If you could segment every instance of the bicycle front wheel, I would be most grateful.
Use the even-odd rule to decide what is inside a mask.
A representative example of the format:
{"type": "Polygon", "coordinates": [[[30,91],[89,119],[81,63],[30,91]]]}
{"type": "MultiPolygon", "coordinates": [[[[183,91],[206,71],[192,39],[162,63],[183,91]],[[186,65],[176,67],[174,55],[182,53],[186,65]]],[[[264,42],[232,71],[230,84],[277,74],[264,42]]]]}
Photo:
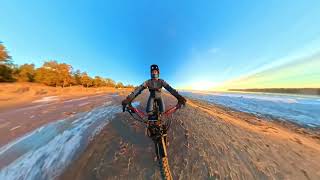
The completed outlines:
{"type": "Polygon", "coordinates": [[[167,156],[165,140],[164,141],[164,137],[162,137],[158,140],[160,141],[155,142],[157,158],[158,159],[160,171],[162,179],[167,180],[171,180],[173,179],[171,173],[167,156]]]}

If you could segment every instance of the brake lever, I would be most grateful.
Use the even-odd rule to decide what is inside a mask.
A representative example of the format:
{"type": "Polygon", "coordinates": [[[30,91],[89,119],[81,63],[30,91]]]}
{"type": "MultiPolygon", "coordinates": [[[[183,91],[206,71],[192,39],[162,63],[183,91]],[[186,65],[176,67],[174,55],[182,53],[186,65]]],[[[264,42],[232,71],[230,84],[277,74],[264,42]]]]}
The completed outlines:
{"type": "Polygon", "coordinates": [[[187,104],[178,103],[178,107],[179,109],[185,107],[186,105],[187,104]]]}
{"type": "Polygon", "coordinates": [[[131,103],[129,103],[127,109],[127,111],[131,113],[135,113],[135,111],[131,109],[133,108],[133,107],[131,103]]]}
{"type": "Polygon", "coordinates": [[[127,108],[130,107],[132,107],[131,103],[124,105],[122,105],[122,109],[124,113],[126,111],[129,110],[127,111],[131,110],[127,108]],[[128,106],[128,107],[127,107],[127,106],[128,106]]]}

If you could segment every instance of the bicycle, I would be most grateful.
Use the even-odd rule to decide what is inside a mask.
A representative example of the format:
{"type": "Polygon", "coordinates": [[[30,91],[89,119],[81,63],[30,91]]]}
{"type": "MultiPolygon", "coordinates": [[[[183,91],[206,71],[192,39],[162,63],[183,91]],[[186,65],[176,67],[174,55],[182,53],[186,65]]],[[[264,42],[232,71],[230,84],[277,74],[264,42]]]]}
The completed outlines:
{"type": "Polygon", "coordinates": [[[165,122],[161,121],[163,116],[168,116],[173,113],[180,108],[181,108],[181,104],[178,103],[178,104],[164,112],[163,114],[160,114],[159,108],[157,103],[154,100],[153,107],[153,111],[152,115],[148,115],[144,112],[134,107],[133,107],[131,103],[129,103],[127,108],[125,110],[130,113],[131,116],[136,120],[145,124],[146,124],[147,131],[147,135],[152,139],[155,145],[155,149],[158,162],[160,167],[160,171],[161,175],[164,180],[173,180],[169,166],[166,145],[167,147],[167,132],[171,125],[171,119],[170,119],[165,122]],[[136,114],[138,118],[137,118],[132,114],[136,114]]]}

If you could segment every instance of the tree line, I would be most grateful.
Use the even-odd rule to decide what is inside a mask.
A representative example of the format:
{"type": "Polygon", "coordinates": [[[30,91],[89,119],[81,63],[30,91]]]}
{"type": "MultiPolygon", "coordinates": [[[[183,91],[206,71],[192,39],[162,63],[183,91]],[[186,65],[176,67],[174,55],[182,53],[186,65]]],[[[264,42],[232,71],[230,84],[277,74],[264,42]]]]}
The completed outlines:
{"type": "Polygon", "coordinates": [[[104,87],[127,88],[132,88],[134,85],[125,85],[121,82],[116,82],[109,78],[104,78],[99,76],[91,77],[85,72],[81,72],[79,69],[74,71],[71,65],[64,63],[60,63],[54,60],[50,61],[46,61],[40,68],[36,68],[34,64],[29,64],[17,65],[12,62],[12,59],[4,45],[0,41],[0,82],[35,82],[44,84],[49,86],[62,87],[72,86],[77,85],[81,85],[87,88],[90,87],[104,87]]]}

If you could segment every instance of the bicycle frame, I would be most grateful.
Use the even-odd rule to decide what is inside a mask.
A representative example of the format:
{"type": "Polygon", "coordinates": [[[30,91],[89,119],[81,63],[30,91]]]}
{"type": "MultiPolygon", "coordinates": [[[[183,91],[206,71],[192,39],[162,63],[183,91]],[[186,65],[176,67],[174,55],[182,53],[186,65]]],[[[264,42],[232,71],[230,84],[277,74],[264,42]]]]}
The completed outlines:
{"type": "MultiPolygon", "coordinates": [[[[167,124],[162,124],[161,119],[161,115],[159,118],[159,112],[157,108],[156,112],[157,116],[157,120],[154,120],[144,119],[149,116],[144,112],[138,109],[133,107],[130,103],[126,110],[127,111],[128,111],[133,118],[137,120],[146,124],[148,129],[148,136],[154,141],[157,158],[160,166],[160,172],[162,176],[162,179],[171,180],[173,179],[171,173],[169,166],[167,155],[166,144],[167,146],[167,131],[169,128],[171,123],[167,124]],[[140,119],[136,119],[133,115],[133,113],[137,114],[140,119]]],[[[162,114],[164,116],[169,116],[181,107],[181,106],[182,105],[178,104],[177,105],[169,109],[162,114]]]]}

